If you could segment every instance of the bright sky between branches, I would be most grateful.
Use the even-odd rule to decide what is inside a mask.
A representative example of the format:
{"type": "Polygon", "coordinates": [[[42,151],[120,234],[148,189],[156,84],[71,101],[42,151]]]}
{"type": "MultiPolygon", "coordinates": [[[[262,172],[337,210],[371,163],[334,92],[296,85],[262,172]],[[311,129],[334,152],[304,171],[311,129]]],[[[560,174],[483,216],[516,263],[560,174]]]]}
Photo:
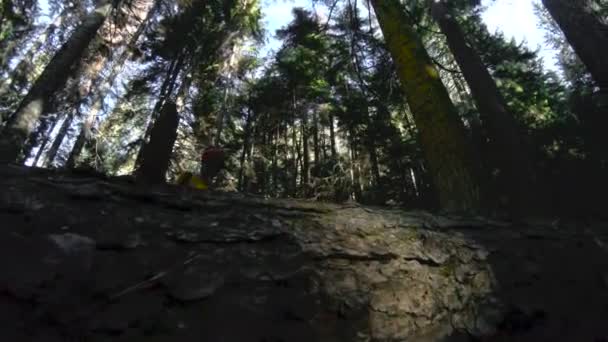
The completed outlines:
{"type": "MultiPolygon", "coordinates": [[[[518,42],[525,41],[526,45],[533,50],[540,48],[540,55],[543,59],[546,67],[552,70],[557,70],[554,59],[555,51],[550,47],[544,45],[544,31],[538,27],[539,21],[534,12],[533,5],[540,0],[482,0],[482,4],[488,8],[483,15],[484,20],[490,31],[502,31],[506,37],[513,38],[518,42]]],[[[268,34],[268,41],[262,52],[267,54],[270,49],[276,49],[280,46],[280,42],[274,38],[274,31],[286,25],[292,20],[292,8],[297,7],[312,8],[311,0],[262,0],[264,20],[268,34]]]]}

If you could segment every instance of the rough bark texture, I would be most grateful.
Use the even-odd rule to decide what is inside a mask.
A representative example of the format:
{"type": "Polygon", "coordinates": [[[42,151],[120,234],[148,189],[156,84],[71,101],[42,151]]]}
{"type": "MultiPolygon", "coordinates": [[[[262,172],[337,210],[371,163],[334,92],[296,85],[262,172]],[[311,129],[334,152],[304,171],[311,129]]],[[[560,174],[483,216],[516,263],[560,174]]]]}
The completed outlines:
{"type": "MultiPolygon", "coordinates": [[[[54,129],[59,121],[59,116],[56,114],[45,114],[40,117],[38,123],[35,128],[31,133],[22,148],[22,153],[17,160],[17,163],[24,163],[31,155],[33,151],[36,146],[41,146],[41,144],[54,129]]],[[[3,130],[0,134],[0,142],[1,144],[2,135],[4,132],[3,130]]],[[[1,146],[0,151],[1,153],[1,146]]]]}
{"type": "Polygon", "coordinates": [[[440,27],[442,33],[446,36],[448,44],[471,90],[476,105],[480,113],[487,134],[490,138],[490,149],[487,154],[497,160],[496,164],[501,170],[500,181],[503,185],[502,191],[506,191],[510,198],[510,208],[516,212],[524,212],[533,206],[535,199],[533,186],[535,180],[534,164],[531,157],[532,149],[526,144],[523,134],[518,125],[513,114],[508,108],[494,81],[480,57],[469,45],[458,23],[450,13],[444,2],[432,0],[430,4],[433,17],[440,27]]]}
{"type": "MultiPolygon", "coordinates": [[[[73,145],[65,165],[65,167],[71,169],[76,167],[78,158],[79,158],[87,140],[91,137],[91,130],[93,123],[90,115],[87,115],[84,122],[82,123],[80,131],[73,145]]],[[[93,116],[93,120],[95,119],[93,116]]]]}
{"type": "Polygon", "coordinates": [[[186,191],[170,186],[139,188],[124,180],[62,173],[4,165],[0,169],[0,217],[3,223],[0,240],[0,333],[5,341],[306,341],[473,341],[480,336],[485,341],[600,341],[608,337],[605,320],[608,303],[608,233],[606,223],[592,222],[585,224],[551,220],[514,224],[433,215],[429,213],[256,198],[235,194],[186,191]]]}
{"type": "Polygon", "coordinates": [[[137,168],[142,164],[143,154],[153,129],[155,125],[155,121],[161,110],[173,93],[178,77],[182,70],[185,60],[185,56],[182,52],[177,59],[170,63],[157,100],[151,114],[151,117],[145,130],[142,142],[142,146],[139,150],[136,159],[135,164],[137,168]]]}
{"type": "MultiPolygon", "coordinates": [[[[54,139],[53,143],[50,148],[46,155],[44,164],[48,167],[52,167],[53,163],[62,144],[64,139],[66,136],[72,123],[74,116],[73,112],[70,112],[63,122],[57,134],[54,139]]],[[[34,166],[37,164],[33,164],[34,166]]]]}
{"type": "Polygon", "coordinates": [[[333,114],[329,114],[329,119],[330,137],[331,155],[333,160],[337,160],[336,140],[335,136],[334,119],[333,114]]]}
{"type": "Polygon", "coordinates": [[[126,46],[117,59],[113,61],[110,73],[103,81],[99,80],[92,84],[99,84],[96,88],[94,92],[88,91],[92,96],[90,110],[85,120],[81,126],[81,130],[66,162],[66,167],[73,168],[77,165],[77,160],[81,154],[83,149],[87,144],[93,135],[92,129],[99,114],[102,110],[104,101],[112,88],[118,76],[121,72],[128,58],[132,56],[132,52],[141,36],[147,27],[149,22],[159,9],[161,1],[154,1],[145,18],[139,18],[139,25],[129,40],[126,46]]]}
{"type": "Polygon", "coordinates": [[[601,88],[608,91],[608,54],[608,27],[604,24],[595,16],[591,13],[589,0],[541,0],[544,5],[563,32],[567,40],[573,48],[578,56],[587,67],[592,76],[601,88]]]}
{"type": "Polygon", "coordinates": [[[80,59],[106,18],[112,7],[109,1],[100,1],[100,5],[90,14],[85,18],[81,24],[56,54],[36,81],[15,112],[10,118],[0,137],[0,162],[14,162],[20,155],[27,138],[34,128],[40,117],[43,113],[48,112],[53,95],[65,85],[70,74],[72,67],[77,64],[80,59]]]}
{"type": "Polygon", "coordinates": [[[144,181],[152,183],[161,183],[165,182],[167,172],[174,144],[177,137],[177,130],[179,121],[179,117],[175,103],[171,101],[167,101],[164,106],[158,119],[154,122],[154,126],[151,130],[150,139],[148,143],[141,148],[143,148],[141,165],[136,171],[138,178],[144,181]]]}
{"type": "Polygon", "coordinates": [[[410,20],[398,0],[371,0],[389,51],[394,61],[400,81],[418,128],[420,142],[437,190],[441,208],[452,211],[476,211],[480,206],[479,168],[475,160],[472,147],[466,138],[464,128],[435,67],[429,57],[422,43],[414,31],[410,20]]]}

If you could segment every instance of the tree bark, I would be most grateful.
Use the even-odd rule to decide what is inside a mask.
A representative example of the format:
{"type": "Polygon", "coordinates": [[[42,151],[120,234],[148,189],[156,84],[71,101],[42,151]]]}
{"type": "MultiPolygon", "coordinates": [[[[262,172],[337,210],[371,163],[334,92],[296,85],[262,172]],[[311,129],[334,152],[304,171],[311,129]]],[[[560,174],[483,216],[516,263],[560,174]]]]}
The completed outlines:
{"type": "Polygon", "coordinates": [[[272,178],[273,196],[278,196],[278,146],[280,138],[280,128],[279,124],[276,124],[272,134],[271,133],[272,156],[272,168],[271,172],[272,178]]]}
{"type": "Polygon", "coordinates": [[[171,62],[160,90],[159,97],[152,111],[150,120],[144,133],[142,145],[138,152],[135,163],[137,169],[142,164],[144,149],[145,149],[152,132],[155,122],[156,117],[173,92],[177,79],[185,63],[185,56],[181,53],[177,58],[177,59],[171,62]]]}
{"type": "Polygon", "coordinates": [[[359,164],[357,149],[354,132],[353,132],[352,127],[349,131],[349,136],[348,136],[350,148],[351,170],[352,183],[353,189],[354,199],[358,202],[362,202],[362,191],[360,179],[361,178],[359,164]]]}
{"type": "Polygon", "coordinates": [[[600,21],[600,19],[591,12],[589,0],[542,0],[543,4],[556,22],[563,32],[567,40],[581,60],[586,66],[599,87],[608,92],[608,26],[600,21]]]}
{"type": "Polygon", "coordinates": [[[89,91],[88,93],[93,95],[92,105],[86,118],[81,127],[78,138],[71,151],[66,167],[72,168],[76,165],[76,161],[82,152],[83,147],[85,146],[93,134],[92,129],[95,123],[95,120],[102,109],[105,98],[112,88],[116,79],[122,70],[126,61],[132,54],[132,52],[151,18],[156,14],[159,9],[161,1],[155,0],[154,4],[138,27],[117,59],[113,62],[111,71],[105,80],[92,83],[103,83],[93,92],[89,91]]]}
{"type": "Polygon", "coordinates": [[[373,125],[374,121],[369,112],[369,107],[367,107],[365,117],[367,129],[366,130],[366,139],[367,147],[370,157],[371,167],[375,186],[380,186],[380,177],[379,164],[376,146],[376,142],[375,133],[376,129],[373,125]]]}
{"type": "Polygon", "coordinates": [[[508,108],[497,86],[480,57],[468,43],[460,26],[443,1],[430,1],[431,11],[433,18],[439,25],[442,33],[446,36],[449,47],[455,58],[471,91],[475,103],[479,111],[482,122],[489,140],[489,153],[485,153],[485,158],[491,158],[497,161],[496,165],[504,174],[499,177],[499,182],[510,198],[511,209],[515,212],[529,210],[536,199],[533,187],[536,181],[534,163],[531,156],[532,149],[526,142],[522,131],[513,114],[508,108]]]}
{"type": "Polygon", "coordinates": [[[11,162],[16,160],[20,155],[27,139],[42,114],[48,112],[53,95],[64,86],[74,65],[77,65],[87,48],[106,19],[112,8],[112,2],[108,0],[101,0],[94,11],[88,15],[56,54],[36,81],[15,112],[10,118],[0,137],[0,162],[11,162]]]}
{"type": "Polygon", "coordinates": [[[304,186],[305,195],[307,196],[310,177],[310,162],[309,139],[309,133],[307,115],[306,113],[303,113],[301,125],[302,139],[302,168],[303,166],[302,173],[302,182],[304,186]]]}
{"type": "Polygon", "coordinates": [[[251,132],[253,121],[253,115],[250,109],[249,111],[248,109],[244,131],[244,135],[242,151],[240,158],[240,166],[238,180],[238,188],[241,192],[245,191],[244,172],[246,157],[249,146],[250,138],[251,140],[251,132]]]}
{"type": "Polygon", "coordinates": [[[330,138],[331,154],[333,160],[336,160],[337,158],[336,141],[335,137],[334,118],[333,114],[330,114],[329,117],[330,138]]]}
{"type": "Polygon", "coordinates": [[[53,161],[54,161],[59,150],[68,132],[73,120],[74,116],[73,112],[70,112],[63,122],[57,134],[54,139],[53,143],[50,148],[46,155],[44,164],[47,168],[52,166],[53,161]]]}
{"type": "Polygon", "coordinates": [[[293,170],[292,174],[293,176],[291,187],[291,193],[292,197],[297,197],[298,167],[298,159],[299,151],[297,137],[297,129],[295,117],[296,116],[295,107],[295,98],[294,101],[294,107],[292,112],[291,121],[292,135],[291,133],[292,142],[292,146],[291,150],[292,154],[292,164],[293,170]]]}
{"type": "Polygon", "coordinates": [[[52,124],[51,124],[50,128],[49,128],[42,132],[40,134],[44,136],[43,140],[41,142],[38,150],[31,165],[35,167],[36,166],[37,166],[46,146],[49,142],[51,137],[50,135],[51,133],[54,129],[58,122],[58,119],[54,119],[56,120],[52,120],[52,124]]]}
{"type": "Polygon", "coordinates": [[[421,41],[413,29],[413,24],[398,0],[371,0],[389,51],[393,58],[402,87],[416,122],[420,141],[437,190],[440,206],[446,211],[479,211],[481,206],[481,186],[479,182],[481,171],[470,143],[467,139],[463,125],[436,70],[421,41]]]}
{"type": "Polygon", "coordinates": [[[143,148],[141,165],[136,171],[137,178],[147,183],[164,183],[166,178],[166,173],[168,169],[175,141],[177,137],[177,130],[179,122],[179,117],[175,103],[169,100],[165,102],[159,117],[154,124],[150,136],[150,141],[143,148]]]}
{"type": "Polygon", "coordinates": [[[48,38],[51,37],[66,15],[67,11],[66,7],[48,26],[41,35],[39,35],[28,50],[23,56],[15,68],[10,71],[10,75],[3,80],[0,80],[0,96],[1,96],[8,92],[14,81],[18,78],[20,73],[30,73],[34,66],[33,61],[36,54],[40,53],[40,50],[48,38]]]}
{"type": "Polygon", "coordinates": [[[315,168],[319,168],[318,167],[320,163],[320,155],[319,130],[319,125],[318,114],[315,112],[313,115],[313,138],[314,158],[314,162],[315,168]]]}
{"type": "MultiPolygon", "coordinates": [[[[46,139],[46,135],[50,133],[60,119],[58,115],[54,114],[44,114],[40,119],[36,128],[32,131],[23,147],[23,152],[16,161],[19,163],[25,163],[26,161],[31,155],[34,149],[39,143],[42,138],[42,140],[46,139]]],[[[0,141],[2,138],[0,132],[0,141]]]]}
{"type": "Polygon", "coordinates": [[[228,77],[228,81],[224,90],[223,99],[221,107],[218,111],[216,117],[216,125],[214,138],[212,143],[216,146],[221,146],[222,142],[221,136],[223,131],[224,123],[226,116],[225,114],[231,109],[228,104],[230,83],[232,78],[228,77]]]}

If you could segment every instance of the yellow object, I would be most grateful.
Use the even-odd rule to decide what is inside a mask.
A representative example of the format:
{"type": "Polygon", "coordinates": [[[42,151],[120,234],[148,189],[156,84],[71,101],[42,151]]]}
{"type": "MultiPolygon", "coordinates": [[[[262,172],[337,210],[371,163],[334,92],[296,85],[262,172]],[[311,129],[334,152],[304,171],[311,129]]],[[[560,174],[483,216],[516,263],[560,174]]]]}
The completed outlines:
{"type": "Polygon", "coordinates": [[[190,172],[181,172],[177,178],[176,184],[186,186],[199,190],[208,190],[208,184],[201,178],[197,176],[190,172]]]}

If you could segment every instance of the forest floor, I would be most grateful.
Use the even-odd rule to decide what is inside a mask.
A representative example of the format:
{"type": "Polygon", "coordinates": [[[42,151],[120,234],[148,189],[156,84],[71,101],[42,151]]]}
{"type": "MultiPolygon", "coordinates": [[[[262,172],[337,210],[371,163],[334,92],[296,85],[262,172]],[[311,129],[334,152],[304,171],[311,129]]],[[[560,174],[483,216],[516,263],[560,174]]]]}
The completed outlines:
{"type": "Polygon", "coordinates": [[[608,223],[591,220],[584,222],[553,218],[537,218],[517,223],[496,221],[477,217],[446,217],[425,212],[287,200],[270,200],[233,193],[191,191],[171,186],[141,187],[125,180],[0,164],[0,335],[4,341],[227,341],[243,342],[380,341],[608,341],[608,223]]]}

